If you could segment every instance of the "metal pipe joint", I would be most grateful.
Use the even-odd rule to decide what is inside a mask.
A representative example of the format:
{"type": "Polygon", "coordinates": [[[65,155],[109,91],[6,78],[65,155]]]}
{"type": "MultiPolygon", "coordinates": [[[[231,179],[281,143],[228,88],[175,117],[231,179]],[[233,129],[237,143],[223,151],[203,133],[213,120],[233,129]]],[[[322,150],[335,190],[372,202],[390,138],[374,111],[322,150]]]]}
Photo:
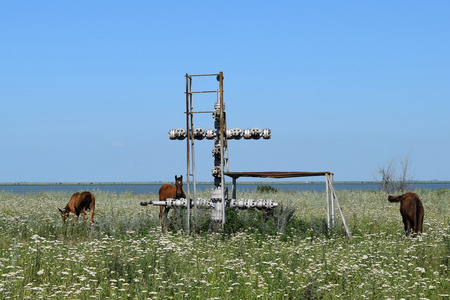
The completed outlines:
{"type": "Polygon", "coordinates": [[[241,199],[235,200],[237,199],[231,199],[230,202],[230,207],[235,207],[241,209],[255,208],[259,210],[266,209],[272,209],[276,207],[278,207],[278,203],[270,199],[260,199],[256,200],[252,199],[241,199]]]}

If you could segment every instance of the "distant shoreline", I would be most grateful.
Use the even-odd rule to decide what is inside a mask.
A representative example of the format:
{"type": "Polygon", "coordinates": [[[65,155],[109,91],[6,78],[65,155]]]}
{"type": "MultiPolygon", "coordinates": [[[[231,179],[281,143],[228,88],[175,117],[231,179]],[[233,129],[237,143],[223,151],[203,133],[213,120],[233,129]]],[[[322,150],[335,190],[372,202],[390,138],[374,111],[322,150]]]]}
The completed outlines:
{"type": "MultiPolygon", "coordinates": [[[[101,185],[160,185],[168,182],[164,181],[158,182],[10,182],[0,183],[0,186],[78,186],[101,185]]],[[[306,185],[323,184],[326,182],[324,181],[279,181],[261,182],[238,181],[238,185],[269,185],[273,184],[280,185],[306,185]]],[[[347,184],[351,185],[366,184],[370,184],[379,185],[381,182],[371,181],[336,181],[333,183],[343,185],[347,184]]],[[[413,181],[412,184],[450,184],[450,181],[413,181]]],[[[204,185],[213,185],[213,182],[198,182],[195,184],[204,185]]],[[[232,183],[227,181],[226,184],[230,184],[232,183]]]]}

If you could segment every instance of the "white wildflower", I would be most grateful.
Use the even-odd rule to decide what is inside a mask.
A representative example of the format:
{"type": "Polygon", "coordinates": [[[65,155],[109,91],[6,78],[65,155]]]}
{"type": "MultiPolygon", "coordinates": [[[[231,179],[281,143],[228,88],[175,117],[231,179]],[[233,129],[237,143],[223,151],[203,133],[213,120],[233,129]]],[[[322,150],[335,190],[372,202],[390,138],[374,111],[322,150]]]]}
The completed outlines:
{"type": "Polygon", "coordinates": [[[425,268],[421,267],[416,267],[416,269],[415,270],[422,273],[425,273],[425,268]]]}
{"type": "Polygon", "coordinates": [[[96,276],[96,272],[94,272],[86,268],[83,268],[83,270],[84,270],[88,273],[90,274],[88,275],[95,276],[96,276]]]}

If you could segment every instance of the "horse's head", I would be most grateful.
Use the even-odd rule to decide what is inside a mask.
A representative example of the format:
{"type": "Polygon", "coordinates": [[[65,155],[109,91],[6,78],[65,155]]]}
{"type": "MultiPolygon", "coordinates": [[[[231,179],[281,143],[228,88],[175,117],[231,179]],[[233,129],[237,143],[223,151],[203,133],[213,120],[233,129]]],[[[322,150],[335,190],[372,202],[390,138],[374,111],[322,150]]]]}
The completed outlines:
{"type": "Polygon", "coordinates": [[[59,210],[64,221],[65,222],[69,215],[69,212],[67,210],[63,210],[59,208],[57,209],[59,210]]]}
{"type": "Polygon", "coordinates": [[[176,193],[176,197],[177,199],[182,198],[184,197],[183,192],[182,186],[183,182],[182,180],[183,176],[177,177],[175,174],[175,181],[176,193]]]}

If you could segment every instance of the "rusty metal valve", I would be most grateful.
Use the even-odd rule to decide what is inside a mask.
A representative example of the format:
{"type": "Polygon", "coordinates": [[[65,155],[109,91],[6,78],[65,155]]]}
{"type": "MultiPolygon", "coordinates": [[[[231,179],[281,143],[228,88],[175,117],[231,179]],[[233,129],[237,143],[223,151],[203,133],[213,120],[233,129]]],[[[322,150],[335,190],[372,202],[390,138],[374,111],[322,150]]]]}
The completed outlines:
{"type": "Polygon", "coordinates": [[[220,158],[220,145],[215,145],[215,146],[212,151],[212,156],[216,158],[220,158]]]}
{"type": "Polygon", "coordinates": [[[239,128],[235,128],[233,129],[232,130],[232,135],[235,140],[238,140],[242,138],[243,136],[243,131],[239,128]]]}
{"type": "Polygon", "coordinates": [[[242,138],[244,134],[243,133],[242,129],[238,128],[233,128],[235,129],[228,129],[226,132],[228,140],[229,139],[233,139],[238,140],[242,138]]]}
{"type": "Polygon", "coordinates": [[[216,110],[212,112],[212,116],[215,121],[219,121],[220,119],[220,110],[216,110]]]}
{"type": "Polygon", "coordinates": [[[177,130],[176,128],[176,135],[178,139],[182,139],[186,138],[186,130],[182,128],[178,128],[177,130]]]}
{"type": "MultiPolygon", "coordinates": [[[[169,208],[173,208],[177,207],[182,208],[187,208],[187,202],[185,198],[173,199],[174,198],[169,198],[163,201],[157,201],[141,202],[140,205],[142,206],[146,206],[151,204],[155,206],[165,206],[169,208]]],[[[196,204],[198,207],[203,208],[209,208],[213,207],[212,201],[209,199],[205,199],[197,198],[195,203],[191,198],[190,203],[190,207],[192,207],[196,204]]]]}
{"type": "Polygon", "coordinates": [[[251,134],[253,139],[260,139],[262,135],[261,129],[254,127],[256,128],[252,128],[251,130],[251,134]]]}
{"type": "Polygon", "coordinates": [[[207,129],[206,132],[206,138],[209,140],[214,139],[216,136],[216,131],[213,129],[207,129]]]}
{"type": "Polygon", "coordinates": [[[214,168],[213,166],[212,172],[211,170],[212,176],[216,177],[220,177],[221,175],[221,170],[220,166],[215,166],[214,168]]]}
{"type": "Polygon", "coordinates": [[[177,128],[179,129],[175,129],[169,130],[169,135],[170,139],[175,140],[175,139],[182,140],[186,138],[186,130],[182,128],[177,128]]]}
{"type": "Polygon", "coordinates": [[[169,136],[171,140],[175,140],[177,138],[176,135],[176,131],[174,129],[170,129],[172,130],[169,130],[169,136]]]}
{"type": "Polygon", "coordinates": [[[226,135],[227,139],[233,139],[233,130],[231,129],[227,129],[226,131],[226,135]]]}
{"type": "Polygon", "coordinates": [[[230,202],[230,207],[235,207],[241,209],[253,208],[257,208],[258,210],[267,209],[272,209],[278,206],[278,203],[270,199],[265,199],[267,200],[261,199],[257,200],[251,199],[241,199],[235,200],[237,199],[232,199],[230,202]]]}
{"type": "Polygon", "coordinates": [[[252,134],[250,129],[244,129],[244,131],[243,135],[244,139],[250,139],[252,138],[252,134]]]}
{"type": "MultiPolygon", "coordinates": [[[[262,137],[265,139],[271,139],[271,130],[266,128],[262,130],[256,127],[251,129],[245,129],[243,130],[239,128],[229,129],[225,131],[227,139],[231,139],[238,140],[242,138],[247,139],[259,139],[262,137]]],[[[217,131],[213,129],[209,129],[205,130],[201,128],[198,128],[193,131],[193,135],[194,139],[201,140],[205,139],[211,140],[217,138],[217,131]]],[[[169,136],[171,140],[181,140],[185,139],[187,135],[186,130],[182,128],[169,130],[169,136]]]]}
{"type": "Polygon", "coordinates": [[[263,129],[262,132],[262,137],[265,139],[270,139],[271,137],[271,130],[267,128],[265,129],[263,129]]]}
{"type": "Polygon", "coordinates": [[[194,139],[203,140],[206,136],[206,132],[202,128],[198,128],[196,129],[195,129],[193,133],[194,137],[194,139]]]}
{"type": "MultiPolygon", "coordinates": [[[[216,138],[217,134],[216,130],[212,129],[209,129],[205,130],[201,128],[196,128],[198,129],[193,130],[193,138],[198,140],[202,140],[206,138],[206,139],[211,140],[215,138],[216,138]]],[[[169,130],[169,136],[171,140],[182,140],[186,138],[187,137],[186,130],[182,128],[177,128],[179,129],[173,129],[169,130]]]]}

